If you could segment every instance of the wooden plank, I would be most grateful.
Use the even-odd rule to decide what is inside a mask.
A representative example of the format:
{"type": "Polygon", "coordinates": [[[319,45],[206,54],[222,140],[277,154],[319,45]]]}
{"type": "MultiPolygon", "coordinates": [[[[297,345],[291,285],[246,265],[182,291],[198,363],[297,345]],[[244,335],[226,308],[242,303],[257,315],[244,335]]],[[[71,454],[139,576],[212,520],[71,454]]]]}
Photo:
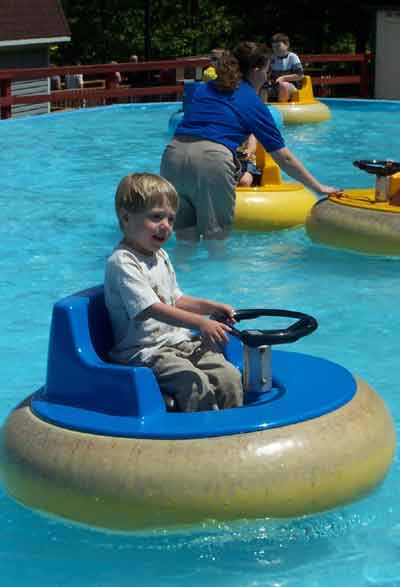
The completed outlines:
{"type": "Polygon", "coordinates": [[[360,85],[362,78],[358,75],[354,75],[350,76],[329,76],[311,77],[313,85],[318,86],[324,86],[347,85],[360,85]]]}
{"type": "Polygon", "coordinates": [[[208,58],[197,58],[195,59],[182,59],[174,60],[152,61],[133,63],[130,62],[126,63],[90,65],[56,67],[46,68],[12,69],[4,69],[0,70],[0,79],[8,79],[6,78],[19,79],[30,78],[78,73],[89,76],[100,74],[109,74],[118,71],[122,72],[135,71],[152,71],[156,70],[161,71],[170,69],[175,70],[179,67],[189,68],[204,67],[209,64],[208,58]]]}
{"type": "Polygon", "coordinates": [[[177,85],[175,86],[161,86],[141,88],[125,88],[117,87],[113,89],[107,90],[98,89],[58,91],[54,94],[48,94],[24,96],[13,96],[0,98],[0,106],[7,106],[11,104],[31,104],[37,102],[44,102],[48,101],[52,103],[56,103],[65,100],[73,100],[77,101],[85,99],[128,97],[157,96],[172,94],[178,95],[183,93],[183,85],[177,85]]]}
{"type": "Polygon", "coordinates": [[[306,54],[299,55],[299,57],[303,63],[313,63],[350,62],[363,62],[371,59],[372,55],[368,53],[366,54],[306,54]]]}

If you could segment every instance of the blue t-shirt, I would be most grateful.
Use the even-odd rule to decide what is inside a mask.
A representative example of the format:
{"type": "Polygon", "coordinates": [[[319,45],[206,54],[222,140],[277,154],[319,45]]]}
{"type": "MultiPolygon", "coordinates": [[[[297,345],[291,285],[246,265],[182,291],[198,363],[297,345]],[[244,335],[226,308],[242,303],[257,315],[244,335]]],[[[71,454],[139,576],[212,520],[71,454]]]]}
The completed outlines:
{"type": "Polygon", "coordinates": [[[239,86],[235,91],[226,93],[217,90],[213,81],[206,83],[198,83],[190,102],[186,104],[183,118],[177,127],[174,135],[190,135],[223,144],[233,152],[247,139],[250,134],[254,134],[257,139],[269,153],[285,147],[284,141],[268,109],[248,82],[242,80],[239,86]]]}

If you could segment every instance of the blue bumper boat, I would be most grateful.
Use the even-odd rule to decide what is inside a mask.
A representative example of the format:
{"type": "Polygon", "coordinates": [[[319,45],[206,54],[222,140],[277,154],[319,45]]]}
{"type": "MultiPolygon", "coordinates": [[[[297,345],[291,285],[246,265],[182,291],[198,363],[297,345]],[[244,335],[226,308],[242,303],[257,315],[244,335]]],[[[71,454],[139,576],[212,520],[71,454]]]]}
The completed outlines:
{"type": "Polygon", "coordinates": [[[271,518],[299,516],[323,511],[352,501],[371,491],[386,475],[395,453],[395,432],[391,416],[382,400],[364,381],[357,379],[343,367],[328,360],[294,352],[271,350],[272,345],[294,341],[315,329],[316,323],[312,317],[296,312],[273,310],[244,310],[237,313],[238,320],[277,315],[297,320],[285,330],[234,330],[224,354],[243,372],[245,406],[233,409],[191,413],[169,412],[151,369],[112,364],[108,360],[108,351],[112,344],[112,334],[101,285],[68,297],[55,304],[52,318],[46,384],[16,407],[6,420],[2,432],[2,480],[8,494],[26,506],[89,525],[121,531],[199,523],[207,519],[271,518]]]}

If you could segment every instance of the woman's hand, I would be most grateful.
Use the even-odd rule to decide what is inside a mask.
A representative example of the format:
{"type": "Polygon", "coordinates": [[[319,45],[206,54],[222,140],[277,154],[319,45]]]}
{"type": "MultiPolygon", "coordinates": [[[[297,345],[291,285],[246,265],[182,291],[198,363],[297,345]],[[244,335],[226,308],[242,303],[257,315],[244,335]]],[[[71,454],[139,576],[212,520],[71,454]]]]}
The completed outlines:
{"type": "Polygon", "coordinates": [[[342,194],[344,190],[333,187],[326,185],[321,184],[319,189],[318,192],[320,195],[329,195],[342,194]]]}

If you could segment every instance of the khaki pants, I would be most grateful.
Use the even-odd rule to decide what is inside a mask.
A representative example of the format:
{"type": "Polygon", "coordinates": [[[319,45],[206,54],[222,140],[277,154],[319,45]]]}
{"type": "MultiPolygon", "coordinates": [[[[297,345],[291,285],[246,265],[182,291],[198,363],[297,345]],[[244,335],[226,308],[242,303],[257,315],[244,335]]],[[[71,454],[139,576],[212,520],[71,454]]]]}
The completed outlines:
{"type": "Polygon", "coordinates": [[[164,152],[161,163],[161,175],[173,184],[179,195],[180,201],[175,223],[175,228],[177,232],[187,229],[196,230],[198,239],[201,235],[208,239],[218,239],[227,237],[233,225],[235,202],[235,188],[240,176],[240,167],[229,149],[221,144],[193,137],[178,135],[173,139],[164,152]]]}
{"type": "Polygon", "coordinates": [[[212,409],[216,403],[220,409],[239,406],[243,404],[243,392],[240,372],[220,353],[206,348],[200,340],[183,342],[174,347],[165,347],[156,352],[145,364],[152,368],[162,392],[167,393],[174,396],[180,410],[188,412],[212,409]]]}

